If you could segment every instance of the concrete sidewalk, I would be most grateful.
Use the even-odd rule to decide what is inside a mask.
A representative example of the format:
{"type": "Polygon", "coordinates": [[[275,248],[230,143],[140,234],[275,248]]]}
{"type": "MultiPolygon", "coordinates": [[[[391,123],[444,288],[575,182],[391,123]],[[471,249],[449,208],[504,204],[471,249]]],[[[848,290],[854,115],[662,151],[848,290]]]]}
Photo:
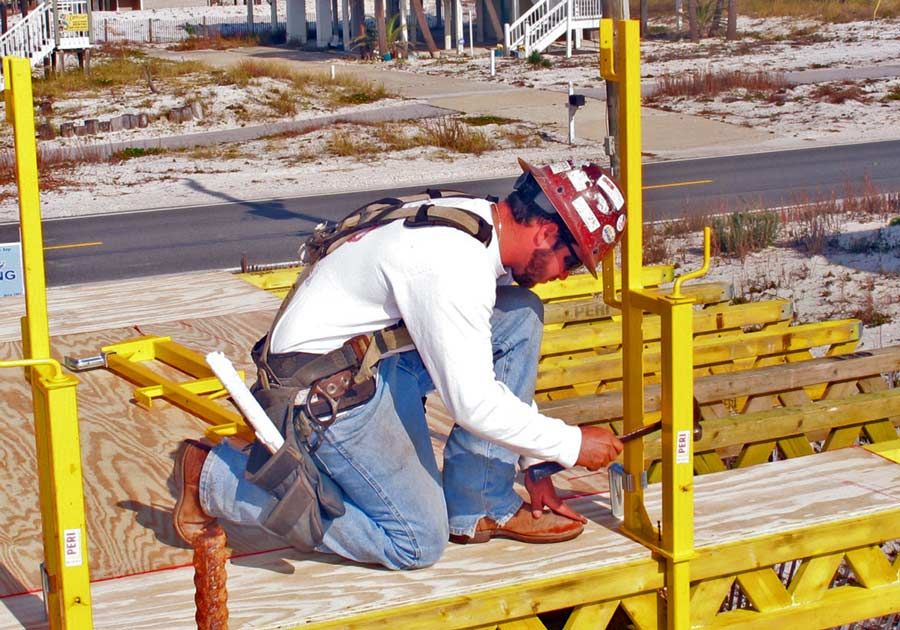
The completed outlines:
{"type": "MultiPolygon", "coordinates": [[[[471,115],[492,115],[528,121],[540,125],[549,133],[565,137],[568,132],[566,92],[513,86],[468,78],[427,75],[378,67],[372,64],[340,64],[340,57],[280,47],[250,47],[225,51],[189,51],[185,52],[155,51],[155,55],[172,60],[187,59],[198,60],[217,67],[227,67],[244,59],[277,60],[307,71],[328,72],[333,63],[338,74],[349,74],[383,84],[386,89],[405,98],[421,100],[432,106],[471,115]]],[[[663,157],[710,155],[757,150],[761,144],[772,140],[771,134],[750,128],[722,123],[699,117],[642,108],[643,148],[645,153],[663,157]]],[[[587,90],[588,102],[576,115],[576,134],[579,139],[601,142],[606,135],[607,126],[603,82],[598,78],[596,89],[587,90]]]]}

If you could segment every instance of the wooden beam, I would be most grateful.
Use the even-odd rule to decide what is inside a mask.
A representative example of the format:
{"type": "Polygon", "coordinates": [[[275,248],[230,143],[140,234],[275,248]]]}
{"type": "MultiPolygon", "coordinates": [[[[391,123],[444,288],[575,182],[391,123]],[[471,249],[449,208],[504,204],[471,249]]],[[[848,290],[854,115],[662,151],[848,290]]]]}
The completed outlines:
{"type": "MultiPolygon", "coordinates": [[[[738,372],[732,372],[703,377],[695,380],[695,395],[703,405],[750,395],[775,394],[838,380],[860,379],[869,376],[900,370],[900,345],[837,357],[829,357],[738,372]]],[[[621,391],[615,391],[601,394],[541,403],[541,410],[548,415],[562,419],[571,424],[579,424],[620,418],[622,413],[621,391]]],[[[646,390],[644,409],[649,413],[659,411],[659,385],[650,385],[646,390]]]]}
{"type": "MultiPolygon", "coordinates": [[[[694,345],[694,364],[696,368],[719,364],[727,365],[738,359],[784,354],[859,339],[861,325],[858,320],[838,320],[834,321],[795,326],[783,331],[762,331],[721,339],[706,337],[696,339],[694,345]]],[[[599,383],[604,381],[621,379],[621,355],[617,353],[571,361],[571,366],[547,368],[539,366],[536,390],[544,390],[573,385],[577,383],[599,383]]],[[[644,358],[644,374],[659,372],[661,357],[659,343],[646,343],[644,358]]]]}

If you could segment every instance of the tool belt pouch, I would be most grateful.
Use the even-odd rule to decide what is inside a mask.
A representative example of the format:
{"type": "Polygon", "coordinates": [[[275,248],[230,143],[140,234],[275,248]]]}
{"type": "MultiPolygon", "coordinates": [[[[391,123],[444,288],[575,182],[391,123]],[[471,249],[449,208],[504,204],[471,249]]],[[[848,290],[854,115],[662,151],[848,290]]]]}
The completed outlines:
{"type": "Polygon", "coordinates": [[[320,472],[305,447],[298,441],[293,420],[293,388],[274,388],[255,392],[255,396],[285,437],[285,444],[273,455],[258,441],[252,446],[246,474],[248,480],[276,497],[277,502],[261,522],[264,527],[285,539],[293,546],[303,551],[311,551],[322,542],[324,534],[323,515],[332,518],[342,515],[344,510],[340,489],[330,478],[320,472]]]}

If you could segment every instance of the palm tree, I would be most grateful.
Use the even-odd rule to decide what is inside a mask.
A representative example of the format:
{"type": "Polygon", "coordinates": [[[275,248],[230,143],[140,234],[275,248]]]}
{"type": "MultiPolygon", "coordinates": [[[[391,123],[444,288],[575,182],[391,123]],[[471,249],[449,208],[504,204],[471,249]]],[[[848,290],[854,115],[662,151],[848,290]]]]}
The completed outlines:
{"type": "Polygon", "coordinates": [[[423,7],[422,0],[411,0],[419,28],[422,32],[428,50],[431,57],[434,57],[438,49],[435,43],[426,18],[423,7]]]}

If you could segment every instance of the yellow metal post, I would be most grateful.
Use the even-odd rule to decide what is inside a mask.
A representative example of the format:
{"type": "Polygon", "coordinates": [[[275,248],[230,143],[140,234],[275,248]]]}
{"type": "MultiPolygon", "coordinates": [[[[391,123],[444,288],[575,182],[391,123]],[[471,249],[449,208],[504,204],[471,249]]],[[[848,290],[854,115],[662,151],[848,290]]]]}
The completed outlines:
{"type": "MultiPolygon", "coordinates": [[[[622,244],[622,294],[623,348],[623,400],[624,431],[629,432],[640,428],[643,423],[643,310],[634,304],[633,293],[642,289],[642,198],[639,41],[639,23],[631,20],[618,21],[615,25],[618,31],[618,49],[614,51],[613,24],[612,19],[602,19],[600,25],[600,65],[603,78],[619,83],[620,95],[618,152],[620,156],[621,174],[619,183],[625,193],[628,228],[622,244]]],[[[640,539],[649,539],[655,537],[655,530],[650,522],[643,504],[643,489],[640,483],[644,460],[642,441],[637,440],[627,443],[624,455],[624,471],[633,478],[632,490],[625,493],[624,512],[624,529],[640,539]]],[[[604,285],[611,284],[611,256],[604,261],[604,285]]],[[[605,295],[608,300],[614,293],[605,285],[605,295]]]]}
{"type": "Polygon", "coordinates": [[[685,630],[690,627],[690,559],[693,555],[693,460],[692,456],[693,410],[693,373],[692,342],[693,298],[670,298],[661,313],[662,327],[662,418],[663,515],[662,546],[666,552],[667,618],[667,628],[685,630]]]}
{"type": "Polygon", "coordinates": [[[79,380],[61,372],[59,365],[50,355],[49,333],[40,213],[37,162],[30,63],[27,59],[3,57],[7,119],[13,126],[16,159],[24,274],[26,314],[22,321],[24,360],[1,362],[0,367],[25,366],[32,385],[36,447],[45,565],[48,587],[47,605],[51,629],[63,628],[80,630],[92,628],[91,603],[80,444],[77,419],[76,388],[79,380]]]}
{"type": "MultiPolygon", "coordinates": [[[[613,21],[604,19],[600,26],[600,67],[603,78],[618,82],[620,91],[619,131],[617,142],[621,168],[620,184],[625,191],[628,228],[622,246],[622,300],[623,420],[626,433],[640,428],[644,422],[644,382],[643,323],[644,311],[660,315],[661,347],[663,498],[663,524],[661,533],[656,531],[647,516],[640,479],[643,471],[644,451],[642,442],[637,440],[625,444],[624,466],[627,477],[623,531],[656,550],[666,560],[666,627],[672,630],[685,630],[690,627],[690,560],[693,556],[693,467],[692,450],[693,402],[693,298],[681,296],[681,279],[671,294],[645,290],[643,285],[641,123],[639,45],[639,22],[631,20],[618,21],[614,50],[613,21]]],[[[613,275],[611,260],[604,260],[604,296],[614,298],[610,286],[613,275]]],[[[692,277],[705,273],[705,268],[692,277]]]]}

